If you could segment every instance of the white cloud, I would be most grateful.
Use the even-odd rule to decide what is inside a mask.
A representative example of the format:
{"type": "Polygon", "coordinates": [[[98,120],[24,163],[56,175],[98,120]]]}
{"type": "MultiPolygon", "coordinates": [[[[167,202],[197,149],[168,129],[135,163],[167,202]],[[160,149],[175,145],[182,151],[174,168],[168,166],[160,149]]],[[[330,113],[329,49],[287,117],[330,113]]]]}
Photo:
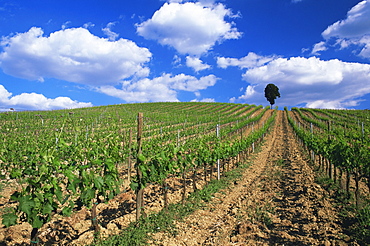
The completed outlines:
{"type": "Polygon", "coordinates": [[[337,40],[336,44],[339,44],[341,48],[347,48],[351,44],[358,46],[361,50],[358,55],[366,58],[370,58],[370,0],[365,0],[360,2],[351,9],[347,14],[346,19],[338,21],[328,27],[321,35],[327,40],[328,40],[333,38],[337,40]]]}
{"type": "Polygon", "coordinates": [[[314,57],[309,58],[297,57],[293,57],[289,59],[283,58],[277,59],[264,66],[248,70],[243,76],[244,79],[253,83],[260,80],[271,81],[292,82],[293,80],[295,84],[309,85],[316,84],[339,84],[343,78],[342,68],[346,63],[336,60],[324,61],[314,57]]]}
{"type": "Polygon", "coordinates": [[[192,76],[181,74],[179,74],[172,78],[168,77],[167,82],[171,88],[178,90],[188,91],[193,92],[195,92],[199,90],[203,90],[211,86],[215,85],[218,79],[216,76],[212,75],[205,76],[198,79],[192,76]]]}
{"type": "Polygon", "coordinates": [[[307,103],[306,107],[311,108],[319,108],[344,109],[348,107],[358,106],[358,102],[354,100],[354,101],[349,100],[349,101],[344,102],[344,103],[339,100],[316,100],[316,101],[308,103],[307,103]]]}
{"type": "Polygon", "coordinates": [[[201,61],[198,57],[194,57],[188,56],[186,58],[186,65],[189,67],[193,68],[196,72],[207,69],[211,68],[211,66],[207,64],[204,64],[202,60],[201,61]]]}
{"type": "Polygon", "coordinates": [[[149,68],[144,65],[150,60],[151,54],[148,49],[138,47],[134,42],[124,39],[120,39],[114,42],[93,35],[86,28],[74,28],[62,30],[51,33],[49,37],[44,37],[42,28],[33,27],[27,32],[21,33],[3,38],[1,45],[4,51],[0,55],[0,65],[4,72],[13,76],[26,79],[43,81],[46,78],[54,78],[82,84],[91,85],[95,86],[115,83],[133,76],[140,77],[146,77],[149,73],[149,68]]]}
{"type": "Polygon", "coordinates": [[[170,101],[179,101],[177,97],[177,91],[183,91],[196,92],[207,88],[214,85],[218,79],[216,76],[212,75],[205,76],[198,79],[192,76],[181,74],[174,76],[170,74],[163,74],[162,76],[151,79],[146,78],[134,82],[126,81],[122,83],[122,88],[118,89],[113,86],[103,86],[98,88],[98,91],[108,95],[116,97],[128,102],[147,102],[170,101]]]}
{"type": "Polygon", "coordinates": [[[249,52],[247,56],[240,58],[241,59],[233,58],[217,57],[217,61],[218,67],[225,68],[229,67],[230,66],[236,66],[240,68],[251,68],[263,65],[273,60],[279,58],[276,56],[261,56],[256,54],[252,52],[249,52]]]}
{"type": "Polygon", "coordinates": [[[12,94],[5,89],[3,85],[0,85],[0,108],[12,108],[20,110],[45,110],[66,109],[86,107],[94,106],[90,103],[80,102],[73,100],[68,97],[58,97],[54,99],[48,98],[41,94],[33,93],[23,93],[19,95],[12,96],[12,94]]]}
{"type": "Polygon", "coordinates": [[[112,28],[115,24],[115,22],[109,22],[106,27],[102,29],[103,33],[108,37],[109,41],[114,41],[118,38],[119,34],[116,33],[111,30],[112,28]]]}
{"type": "Polygon", "coordinates": [[[198,2],[195,3],[191,2],[181,3],[175,2],[166,3],[157,11],[153,14],[152,18],[142,23],[137,25],[137,33],[147,39],[157,40],[160,44],[170,46],[176,49],[180,54],[200,55],[210,50],[217,42],[221,42],[228,39],[238,39],[241,35],[233,25],[233,24],[225,21],[225,17],[234,18],[230,9],[226,9],[223,4],[207,4],[205,6],[198,2]]]}
{"type": "Polygon", "coordinates": [[[97,90],[107,95],[119,98],[129,103],[144,102],[159,102],[174,101],[174,102],[178,101],[176,91],[169,88],[164,84],[158,83],[154,83],[149,79],[143,79],[138,82],[127,85],[123,85],[122,89],[118,89],[112,86],[102,86],[97,90]]]}
{"type": "Polygon", "coordinates": [[[204,98],[200,100],[196,99],[191,100],[191,102],[215,102],[215,99],[211,98],[204,98]]]}
{"type": "Polygon", "coordinates": [[[320,55],[320,52],[323,51],[327,50],[326,44],[323,40],[322,42],[320,42],[314,45],[313,49],[311,53],[311,54],[316,55],[320,55]]]}
{"type": "Polygon", "coordinates": [[[3,85],[0,85],[0,104],[4,104],[9,101],[9,97],[11,97],[12,93],[8,92],[4,87],[3,85]]]}
{"type": "Polygon", "coordinates": [[[230,99],[231,104],[232,103],[235,103],[237,101],[242,101],[247,100],[253,96],[256,92],[254,89],[255,86],[248,85],[246,89],[245,94],[241,96],[237,99],[234,97],[230,99]]]}
{"type": "Polygon", "coordinates": [[[347,14],[347,18],[343,20],[337,22],[329,26],[321,35],[326,39],[333,37],[350,38],[356,38],[361,37],[370,33],[370,0],[366,0],[360,2],[350,10],[347,14]]]}
{"type": "Polygon", "coordinates": [[[359,98],[370,92],[370,65],[366,64],[342,62],[336,59],[327,61],[321,60],[315,57],[306,58],[300,57],[294,57],[289,59],[283,58],[276,59],[265,65],[247,70],[243,77],[248,82],[252,84],[247,87],[245,94],[237,98],[231,98],[234,102],[239,101],[257,104],[267,104],[264,94],[264,89],[268,83],[273,83],[278,86],[280,90],[281,98],[277,99],[276,103],[280,105],[305,105],[309,107],[336,108],[343,108],[357,105],[360,100],[359,98]]]}

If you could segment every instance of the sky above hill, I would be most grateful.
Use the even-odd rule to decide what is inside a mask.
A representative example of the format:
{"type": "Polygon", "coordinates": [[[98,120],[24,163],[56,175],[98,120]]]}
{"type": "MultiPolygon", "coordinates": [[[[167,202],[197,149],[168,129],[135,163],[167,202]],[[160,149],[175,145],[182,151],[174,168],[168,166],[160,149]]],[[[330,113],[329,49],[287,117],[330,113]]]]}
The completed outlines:
{"type": "Polygon", "coordinates": [[[264,96],[265,85],[272,83],[279,86],[281,97],[276,100],[276,106],[329,108],[368,109],[370,105],[370,0],[245,0],[241,1],[223,0],[219,1],[209,0],[190,1],[172,0],[137,0],[133,1],[115,0],[63,0],[0,0],[0,110],[45,110],[143,102],[186,101],[227,102],[263,105],[270,105],[264,96]]]}

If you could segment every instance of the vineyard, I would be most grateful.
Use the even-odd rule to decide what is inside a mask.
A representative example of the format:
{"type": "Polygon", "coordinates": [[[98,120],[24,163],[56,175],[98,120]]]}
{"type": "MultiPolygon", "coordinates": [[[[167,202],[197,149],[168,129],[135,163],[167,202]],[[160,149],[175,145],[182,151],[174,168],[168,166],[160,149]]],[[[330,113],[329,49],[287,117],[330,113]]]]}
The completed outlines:
{"type": "MultiPolygon", "coordinates": [[[[0,230],[0,245],[85,245],[90,244],[123,245],[115,235],[144,227],[144,221],[163,212],[169,213],[175,203],[185,206],[206,189],[221,180],[230,178],[236,172],[240,177],[229,184],[229,191],[217,191],[201,201],[213,203],[219,199],[219,207],[203,203],[182,222],[177,222],[177,236],[156,224],[150,231],[152,245],[179,245],[180,241],[194,240],[180,245],[212,245],[249,242],[252,246],[263,242],[271,244],[280,243],[287,245],[314,245],[316,241],[344,242],[336,245],[366,242],[370,237],[370,209],[368,199],[370,185],[369,130],[370,120],[368,111],[340,110],[298,109],[280,111],[253,105],[222,103],[198,103],[156,103],[130,104],[56,111],[8,112],[0,114],[1,154],[0,215],[2,219],[0,230]],[[293,224],[289,230],[278,210],[285,211],[288,205],[283,203],[289,201],[287,189],[293,188],[324,193],[328,196],[320,198],[325,212],[320,211],[314,220],[316,225],[341,236],[329,236],[302,225],[297,233],[293,224]],[[342,193],[347,207],[354,207],[347,217],[352,219],[363,229],[354,235],[342,222],[324,221],[318,217],[340,212],[322,203],[333,194],[314,185],[315,179],[311,177],[324,177],[342,193]],[[298,165],[300,172],[292,172],[296,158],[302,163],[298,165]],[[302,175],[294,184],[290,175],[302,175]],[[116,243],[101,240],[113,237],[116,243]],[[191,225],[197,222],[197,232],[191,225]]],[[[293,202],[290,212],[286,211],[284,216],[295,211],[293,202]]],[[[309,209],[318,209],[313,202],[309,209]]]]}

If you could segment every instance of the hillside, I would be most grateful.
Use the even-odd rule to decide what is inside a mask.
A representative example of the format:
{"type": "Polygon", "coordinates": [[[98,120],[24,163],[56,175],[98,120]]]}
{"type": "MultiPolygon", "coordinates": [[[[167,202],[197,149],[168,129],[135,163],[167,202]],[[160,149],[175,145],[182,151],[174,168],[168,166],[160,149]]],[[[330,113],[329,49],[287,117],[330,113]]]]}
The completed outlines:
{"type": "MultiPolygon", "coordinates": [[[[359,142],[348,147],[353,150],[368,148],[367,138],[369,118],[363,111],[341,111],[298,109],[280,111],[253,105],[218,103],[146,103],[52,111],[13,112],[0,114],[1,154],[0,215],[4,218],[0,227],[0,245],[79,245],[140,245],[145,241],[155,245],[364,245],[370,234],[366,214],[368,207],[367,169],[363,169],[358,183],[353,179],[346,183],[345,172],[332,155],[338,147],[344,148],[349,140],[360,133],[359,142]],[[141,217],[137,224],[138,195],[143,190],[141,217]],[[329,143],[333,152],[320,152],[329,143]],[[331,141],[334,137],[338,140],[343,135],[343,141],[331,141]],[[348,186],[346,199],[343,189],[348,186]]],[[[355,176],[360,171],[346,168],[347,172],[355,176]]],[[[361,158],[369,157],[365,150],[361,158]]]]}

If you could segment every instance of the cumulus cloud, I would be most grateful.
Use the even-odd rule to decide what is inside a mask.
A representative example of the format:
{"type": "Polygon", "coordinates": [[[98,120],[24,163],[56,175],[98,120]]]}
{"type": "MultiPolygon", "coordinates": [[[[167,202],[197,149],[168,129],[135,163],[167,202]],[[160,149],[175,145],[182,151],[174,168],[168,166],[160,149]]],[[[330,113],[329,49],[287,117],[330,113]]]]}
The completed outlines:
{"type": "Polygon", "coordinates": [[[344,62],[336,59],[325,61],[315,57],[306,58],[300,57],[294,57],[289,59],[283,58],[279,58],[272,61],[265,65],[247,70],[243,75],[243,79],[252,85],[247,87],[245,94],[237,98],[229,99],[234,102],[242,101],[247,103],[262,104],[268,103],[264,97],[264,89],[268,83],[274,83],[280,88],[281,98],[277,99],[277,104],[284,105],[304,105],[308,107],[335,108],[344,108],[358,105],[360,98],[366,94],[370,93],[370,64],[365,64],[344,62]]]}
{"type": "Polygon", "coordinates": [[[3,38],[1,44],[3,51],[0,55],[0,65],[4,72],[15,77],[31,80],[35,80],[44,81],[44,78],[54,78],[82,84],[96,86],[115,83],[122,80],[132,77],[146,77],[149,73],[149,68],[144,65],[151,59],[151,54],[148,49],[139,47],[133,42],[122,38],[116,41],[110,41],[104,38],[100,38],[91,34],[86,28],[74,28],[57,31],[45,37],[41,28],[33,27],[27,32],[21,33],[3,38]]]}
{"type": "Polygon", "coordinates": [[[44,97],[44,95],[35,93],[23,93],[19,95],[12,96],[12,93],[6,90],[4,86],[0,84],[0,108],[12,108],[22,110],[45,110],[66,109],[86,107],[94,106],[90,102],[88,103],[75,101],[68,97],[58,97],[53,99],[44,97]]]}
{"type": "Polygon", "coordinates": [[[147,102],[170,101],[179,101],[177,97],[177,91],[183,91],[196,92],[207,88],[214,85],[218,79],[216,76],[212,75],[205,76],[198,79],[192,76],[181,74],[174,76],[170,74],[164,74],[161,76],[153,79],[145,78],[134,82],[126,81],[122,83],[122,88],[117,88],[113,86],[102,86],[98,88],[98,91],[108,95],[116,97],[128,102],[147,102]]]}
{"type": "Polygon", "coordinates": [[[221,42],[228,39],[238,39],[241,35],[233,25],[225,20],[226,17],[235,18],[230,9],[225,8],[224,4],[209,4],[213,1],[204,1],[208,4],[197,2],[188,2],[184,3],[174,2],[166,3],[157,11],[153,14],[152,18],[137,25],[137,33],[147,39],[157,40],[160,44],[170,46],[176,49],[180,54],[200,55],[210,50],[217,42],[221,42]]]}
{"type": "Polygon", "coordinates": [[[189,67],[193,68],[196,72],[207,69],[211,68],[211,66],[207,64],[204,64],[202,60],[199,60],[201,59],[197,57],[187,56],[186,59],[186,65],[189,67]]]}
{"type": "Polygon", "coordinates": [[[346,48],[350,46],[350,44],[360,47],[361,51],[359,52],[359,56],[370,58],[370,0],[365,0],[360,2],[351,9],[347,14],[346,19],[338,21],[331,25],[324,31],[323,31],[322,35],[326,40],[333,39],[337,39],[336,44],[339,44],[341,48],[346,48]]]}
{"type": "Polygon", "coordinates": [[[263,65],[273,60],[279,58],[276,56],[260,56],[253,52],[249,52],[247,56],[240,58],[241,59],[233,58],[217,57],[217,61],[218,67],[225,68],[229,67],[230,66],[236,66],[240,68],[251,68],[263,65]]]}

